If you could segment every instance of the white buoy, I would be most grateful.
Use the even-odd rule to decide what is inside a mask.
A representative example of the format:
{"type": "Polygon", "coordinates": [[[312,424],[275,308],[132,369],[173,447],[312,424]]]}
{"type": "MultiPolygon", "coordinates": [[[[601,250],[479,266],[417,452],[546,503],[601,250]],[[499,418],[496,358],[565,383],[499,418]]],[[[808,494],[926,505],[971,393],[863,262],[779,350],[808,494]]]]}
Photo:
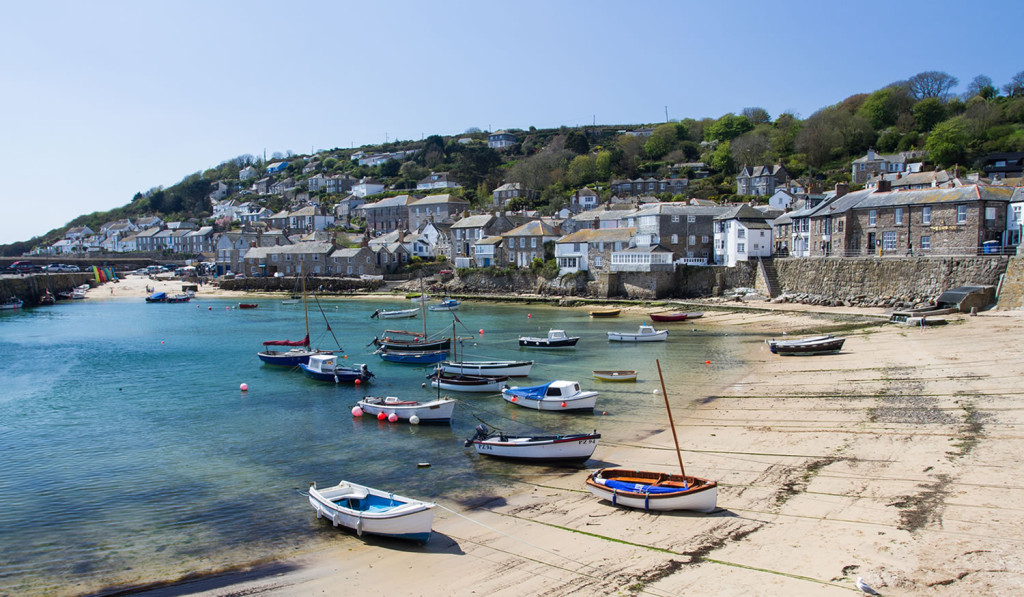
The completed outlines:
{"type": "Polygon", "coordinates": [[[353,417],[361,417],[363,413],[362,409],[358,406],[356,406],[352,408],[351,413],[353,417]]]}
{"type": "Polygon", "coordinates": [[[417,425],[420,423],[420,419],[417,415],[412,415],[409,419],[410,424],[417,425]]]}

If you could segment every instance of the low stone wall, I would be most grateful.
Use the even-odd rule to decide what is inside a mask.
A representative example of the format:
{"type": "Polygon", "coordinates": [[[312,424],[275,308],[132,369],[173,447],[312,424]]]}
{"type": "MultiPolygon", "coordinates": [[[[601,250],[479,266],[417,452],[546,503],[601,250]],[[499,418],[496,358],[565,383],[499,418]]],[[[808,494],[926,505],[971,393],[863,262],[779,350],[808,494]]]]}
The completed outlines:
{"type": "Polygon", "coordinates": [[[60,292],[67,292],[82,284],[94,284],[95,276],[91,273],[28,274],[24,275],[6,275],[0,278],[0,300],[5,300],[11,297],[16,297],[24,301],[26,307],[38,305],[39,299],[47,289],[55,295],[60,292]]]}
{"type": "MultiPolygon", "coordinates": [[[[277,292],[294,293],[299,286],[299,281],[293,277],[267,277],[261,278],[221,279],[217,283],[224,290],[248,291],[255,292],[277,292]]],[[[318,277],[307,280],[306,285],[307,291],[315,291],[319,293],[345,293],[374,291],[384,286],[384,282],[380,280],[367,280],[348,278],[318,277]]]]}
{"type": "Polygon", "coordinates": [[[999,308],[1006,309],[1019,309],[1024,308],[1024,257],[1015,257],[1010,259],[1001,286],[999,287],[998,304],[999,308]]]}

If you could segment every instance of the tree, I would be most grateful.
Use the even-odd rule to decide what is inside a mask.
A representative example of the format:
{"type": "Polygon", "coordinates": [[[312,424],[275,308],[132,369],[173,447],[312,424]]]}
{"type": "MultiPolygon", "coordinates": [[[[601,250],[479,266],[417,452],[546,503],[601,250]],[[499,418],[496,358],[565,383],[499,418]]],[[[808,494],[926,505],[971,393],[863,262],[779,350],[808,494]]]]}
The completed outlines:
{"type": "Polygon", "coordinates": [[[759,107],[749,107],[742,110],[741,115],[747,118],[753,125],[766,124],[771,122],[771,118],[767,111],[759,107]]]}
{"type": "Polygon", "coordinates": [[[1005,95],[1009,97],[1016,97],[1020,95],[1024,95],[1024,70],[1014,75],[1011,79],[1002,89],[1005,95]]]}
{"type": "Polygon", "coordinates": [[[908,87],[912,97],[919,100],[929,97],[933,97],[941,99],[947,99],[950,90],[958,84],[958,79],[946,73],[938,71],[926,71],[913,76],[907,82],[908,87]]]}
{"type": "Polygon", "coordinates": [[[613,153],[607,150],[602,150],[597,153],[594,160],[594,165],[595,169],[594,176],[595,180],[605,181],[610,180],[612,175],[613,153]]]}
{"type": "Polygon", "coordinates": [[[587,154],[590,150],[589,142],[585,134],[577,130],[572,130],[567,133],[564,143],[564,148],[577,154],[587,154]]]}
{"type": "Polygon", "coordinates": [[[768,131],[767,127],[760,127],[753,131],[743,134],[730,142],[731,154],[736,164],[753,165],[767,163],[770,146],[768,131]]]}
{"type": "Polygon", "coordinates": [[[380,175],[383,177],[393,177],[399,174],[402,163],[394,159],[389,159],[380,166],[380,175]]]}
{"type": "Polygon", "coordinates": [[[704,133],[707,141],[729,141],[748,131],[753,129],[753,126],[745,116],[738,116],[732,113],[728,113],[720,118],[708,127],[706,127],[704,133]]]}
{"type": "Polygon", "coordinates": [[[712,153],[710,159],[709,163],[712,168],[719,172],[726,173],[731,173],[735,171],[734,163],[731,154],[729,141],[721,141],[712,153]]]}
{"type": "Polygon", "coordinates": [[[976,96],[980,96],[987,99],[997,96],[998,91],[994,86],[992,79],[985,75],[978,75],[969,83],[964,94],[962,96],[963,101],[967,101],[976,96]]]}
{"type": "Polygon", "coordinates": [[[594,161],[591,156],[585,155],[577,155],[568,165],[565,178],[566,183],[573,188],[581,187],[590,183],[595,180],[596,169],[594,161]]]}
{"type": "Polygon", "coordinates": [[[869,95],[857,110],[857,114],[865,119],[877,130],[891,126],[895,124],[900,114],[910,110],[913,103],[912,99],[908,96],[906,88],[895,86],[891,86],[876,91],[869,95]]]}
{"type": "Polygon", "coordinates": [[[924,132],[928,132],[937,124],[946,118],[946,109],[944,103],[937,98],[926,98],[914,105],[913,114],[917,130],[924,132]]]}
{"type": "Polygon", "coordinates": [[[677,124],[671,123],[658,125],[647,140],[644,146],[644,151],[646,155],[652,159],[659,159],[676,147],[679,139],[680,128],[677,124]]]}
{"type": "Polygon", "coordinates": [[[961,117],[957,117],[938,124],[933,129],[925,143],[925,147],[929,152],[930,158],[938,165],[945,167],[964,162],[967,154],[967,144],[969,140],[968,127],[961,117]]]}

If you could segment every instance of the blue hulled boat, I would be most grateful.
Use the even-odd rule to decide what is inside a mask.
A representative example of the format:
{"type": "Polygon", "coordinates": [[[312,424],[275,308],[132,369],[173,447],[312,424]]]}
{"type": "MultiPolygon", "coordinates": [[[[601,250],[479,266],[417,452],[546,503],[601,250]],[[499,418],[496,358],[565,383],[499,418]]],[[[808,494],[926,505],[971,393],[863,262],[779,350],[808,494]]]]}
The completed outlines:
{"type": "Polygon", "coordinates": [[[338,365],[336,355],[310,355],[306,364],[298,364],[306,376],[319,381],[325,381],[337,383],[366,383],[375,375],[370,372],[365,364],[359,364],[352,367],[338,365]]]}

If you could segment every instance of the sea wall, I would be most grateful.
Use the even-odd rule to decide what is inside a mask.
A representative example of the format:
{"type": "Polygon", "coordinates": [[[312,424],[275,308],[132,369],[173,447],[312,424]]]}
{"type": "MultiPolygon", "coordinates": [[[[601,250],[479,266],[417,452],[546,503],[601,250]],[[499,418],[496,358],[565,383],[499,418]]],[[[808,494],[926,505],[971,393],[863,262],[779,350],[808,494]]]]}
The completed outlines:
{"type": "Polygon", "coordinates": [[[38,305],[39,299],[47,289],[54,295],[60,292],[67,292],[82,284],[95,284],[94,274],[90,273],[29,274],[23,275],[7,275],[0,278],[0,301],[12,297],[17,297],[24,301],[26,307],[38,305]]]}
{"type": "Polygon", "coordinates": [[[998,307],[1002,309],[1019,309],[1024,308],[1024,257],[1013,257],[1009,261],[1005,275],[999,288],[998,303],[998,307]]]}
{"type": "MultiPolygon", "coordinates": [[[[300,287],[300,281],[294,277],[271,277],[251,278],[247,277],[236,279],[220,279],[217,283],[223,290],[262,292],[279,292],[292,293],[297,292],[300,287]]],[[[307,279],[307,290],[322,293],[342,293],[374,291],[382,287],[385,283],[380,280],[365,280],[361,279],[324,277],[307,279]]]]}

